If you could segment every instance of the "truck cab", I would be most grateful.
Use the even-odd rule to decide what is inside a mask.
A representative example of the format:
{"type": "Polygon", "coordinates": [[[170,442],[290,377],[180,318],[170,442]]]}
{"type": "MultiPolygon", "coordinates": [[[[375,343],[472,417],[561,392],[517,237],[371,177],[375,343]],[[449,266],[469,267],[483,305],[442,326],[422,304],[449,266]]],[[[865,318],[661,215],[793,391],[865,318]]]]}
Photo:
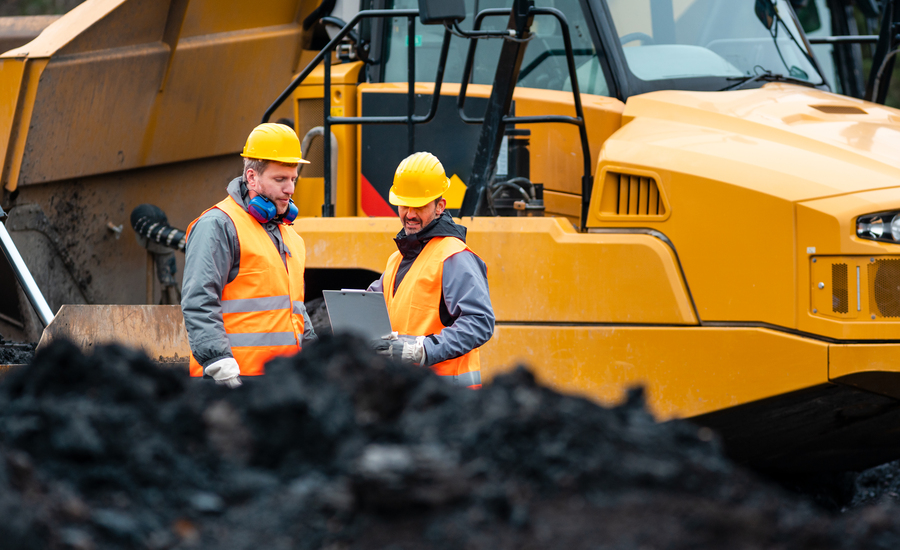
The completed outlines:
{"type": "MultiPolygon", "coordinates": [[[[469,230],[469,244],[486,262],[498,327],[482,351],[487,378],[520,363],[529,364],[544,383],[607,403],[618,402],[630,386],[645,385],[651,409],[661,418],[690,418],[721,431],[729,448],[745,460],[770,468],[857,468],[894,456],[897,443],[863,443],[894,420],[900,364],[900,283],[900,216],[895,241],[889,228],[900,211],[899,111],[832,92],[789,1],[561,0],[534,5],[561,10],[566,21],[536,14],[506,116],[573,116],[573,90],[578,90],[589,147],[588,175],[576,125],[520,123],[496,129],[505,135],[490,179],[479,192],[498,200],[509,197],[507,182],[520,177],[541,190],[543,217],[525,209],[465,211],[483,126],[463,121],[486,113],[498,81],[501,41],[480,40],[470,72],[466,72],[467,39],[451,37],[435,119],[420,125],[360,125],[337,145],[341,155],[356,156],[356,165],[338,173],[338,186],[357,199],[355,217],[321,218],[313,210],[295,225],[308,244],[311,276],[375,278],[383,269],[399,225],[387,200],[393,170],[412,148],[437,154],[459,187],[448,200],[469,230]],[[574,71],[569,70],[561,25],[569,26],[574,71]],[[521,141],[527,139],[527,173],[521,173],[521,141]]],[[[366,24],[368,60],[336,86],[345,86],[340,101],[354,104],[353,116],[406,114],[410,73],[414,74],[414,113],[428,112],[435,86],[444,26],[408,25],[406,15],[366,24]],[[414,71],[409,70],[408,44],[414,44],[414,71]]],[[[321,71],[299,86],[294,95],[299,133],[322,123],[321,112],[312,113],[304,103],[322,95],[321,71]]],[[[507,19],[492,5],[467,3],[466,30],[503,29],[507,19]]],[[[335,65],[332,79],[351,73],[335,65]]],[[[396,2],[395,9],[416,7],[396,2]]]]}

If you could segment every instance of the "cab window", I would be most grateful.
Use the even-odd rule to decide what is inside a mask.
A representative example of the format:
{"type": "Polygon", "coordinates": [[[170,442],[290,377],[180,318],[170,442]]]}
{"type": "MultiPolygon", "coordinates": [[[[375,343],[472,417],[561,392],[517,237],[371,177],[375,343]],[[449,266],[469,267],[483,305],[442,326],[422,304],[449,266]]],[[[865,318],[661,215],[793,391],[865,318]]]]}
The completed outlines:
{"type": "Polygon", "coordinates": [[[806,81],[817,85],[823,82],[804,43],[799,26],[788,2],[780,0],[607,0],[607,4],[628,69],[638,80],[651,81],[704,77],[736,78],[768,72],[806,81]]]}
{"type": "MultiPolygon", "coordinates": [[[[517,85],[530,88],[570,91],[572,86],[567,67],[563,38],[559,23],[553,16],[540,15],[535,17],[532,29],[534,36],[527,46],[517,85]]],[[[582,93],[609,96],[609,88],[598,58],[579,0],[536,0],[537,7],[553,7],[563,12],[568,20],[579,86],[582,93]]],[[[407,82],[407,46],[409,42],[407,18],[391,18],[387,31],[388,39],[384,41],[384,71],[382,76],[383,82],[407,82]]],[[[415,77],[418,82],[434,81],[444,29],[441,25],[422,25],[417,21],[412,42],[416,50],[415,77]]],[[[470,83],[492,85],[501,46],[500,39],[479,40],[470,83]]],[[[468,40],[455,36],[451,40],[451,45],[444,76],[445,82],[460,82],[468,49],[468,40]]],[[[463,29],[471,30],[474,22],[474,13],[487,8],[510,8],[507,0],[466,0],[467,18],[460,25],[463,29]]],[[[481,28],[500,30],[506,27],[508,16],[494,16],[485,19],[481,28]]],[[[414,9],[418,7],[417,0],[394,0],[392,8],[397,9],[414,9]]]]}

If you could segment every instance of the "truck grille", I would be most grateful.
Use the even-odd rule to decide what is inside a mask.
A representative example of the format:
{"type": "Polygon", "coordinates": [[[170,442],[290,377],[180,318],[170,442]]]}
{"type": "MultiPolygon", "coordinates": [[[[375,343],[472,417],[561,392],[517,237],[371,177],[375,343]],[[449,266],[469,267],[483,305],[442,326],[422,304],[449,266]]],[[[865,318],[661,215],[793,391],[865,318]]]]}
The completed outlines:
{"type": "Polygon", "coordinates": [[[606,170],[601,177],[603,184],[601,192],[600,211],[600,218],[619,221],[623,217],[637,217],[645,219],[664,219],[668,213],[668,202],[661,192],[661,188],[656,177],[648,173],[628,173],[617,170],[606,170]]]}
{"type": "Polygon", "coordinates": [[[871,313],[880,317],[900,317],[900,259],[880,259],[868,264],[868,279],[870,283],[870,293],[874,298],[871,303],[871,313]]]}
{"type": "Polygon", "coordinates": [[[834,263],[832,266],[832,311],[839,313],[848,313],[849,309],[848,278],[848,267],[846,263],[834,263]]]}
{"type": "Polygon", "coordinates": [[[621,174],[619,175],[617,210],[618,215],[658,215],[660,210],[659,193],[656,181],[651,178],[621,174]]]}

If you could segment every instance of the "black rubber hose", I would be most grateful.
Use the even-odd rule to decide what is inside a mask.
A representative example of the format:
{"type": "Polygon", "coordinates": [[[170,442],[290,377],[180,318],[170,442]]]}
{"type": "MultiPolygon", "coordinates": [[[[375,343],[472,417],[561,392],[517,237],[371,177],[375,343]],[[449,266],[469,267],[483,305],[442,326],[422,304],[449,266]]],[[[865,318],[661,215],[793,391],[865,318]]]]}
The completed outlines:
{"type": "Polygon", "coordinates": [[[532,198],[527,191],[520,186],[509,182],[505,181],[496,183],[491,186],[492,195],[494,199],[498,198],[501,192],[506,189],[516,191],[522,195],[525,200],[531,200],[532,198]]]}
{"type": "MultiPolygon", "coordinates": [[[[326,16],[321,18],[321,22],[325,25],[331,25],[335,27],[339,30],[346,26],[346,22],[339,18],[331,16],[326,16]]],[[[355,46],[358,46],[360,41],[357,33],[351,30],[347,35],[347,36],[355,46]]]]}
{"type": "Polygon", "coordinates": [[[530,180],[524,177],[514,177],[506,181],[506,183],[516,184],[522,186],[527,186],[529,191],[530,199],[536,199],[536,194],[535,190],[534,185],[530,180]]]}
{"type": "Polygon", "coordinates": [[[321,4],[303,21],[303,29],[307,30],[320,19],[331,14],[336,4],[336,0],[323,0],[321,4]]]}
{"type": "Polygon", "coordinates": [[[137,234],[149,240],[164,246],[183,252],[185,247],[186,232],[169,225],[166,214],[157,206],[149,204],[141,204],[132,211],[130,219],[132,227],[137,234]]]}

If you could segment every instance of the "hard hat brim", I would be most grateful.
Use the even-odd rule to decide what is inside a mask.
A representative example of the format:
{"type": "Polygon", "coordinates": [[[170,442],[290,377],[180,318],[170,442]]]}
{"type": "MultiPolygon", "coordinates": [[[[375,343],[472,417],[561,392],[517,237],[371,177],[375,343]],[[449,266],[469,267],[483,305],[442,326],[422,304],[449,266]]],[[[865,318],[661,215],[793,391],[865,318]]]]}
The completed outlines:
{"type": "Polygon", "coordinates": [[[415,208],[422,207],[444,195],[446,191],[427,197],[404,197],[396,195],[394,191],[393,185],[389,193],[389,203],[396,206],[403,206],[415,208]]]}
{"type": "Polygon", "coordinates": [[[253,156],[241,153],[241,157],[254,159],[258,160],[262,160],[273,161],[288,164],[310,164],[310,162],[301,158],[297,157],[270,157],[253,155],[253,156]]]}

